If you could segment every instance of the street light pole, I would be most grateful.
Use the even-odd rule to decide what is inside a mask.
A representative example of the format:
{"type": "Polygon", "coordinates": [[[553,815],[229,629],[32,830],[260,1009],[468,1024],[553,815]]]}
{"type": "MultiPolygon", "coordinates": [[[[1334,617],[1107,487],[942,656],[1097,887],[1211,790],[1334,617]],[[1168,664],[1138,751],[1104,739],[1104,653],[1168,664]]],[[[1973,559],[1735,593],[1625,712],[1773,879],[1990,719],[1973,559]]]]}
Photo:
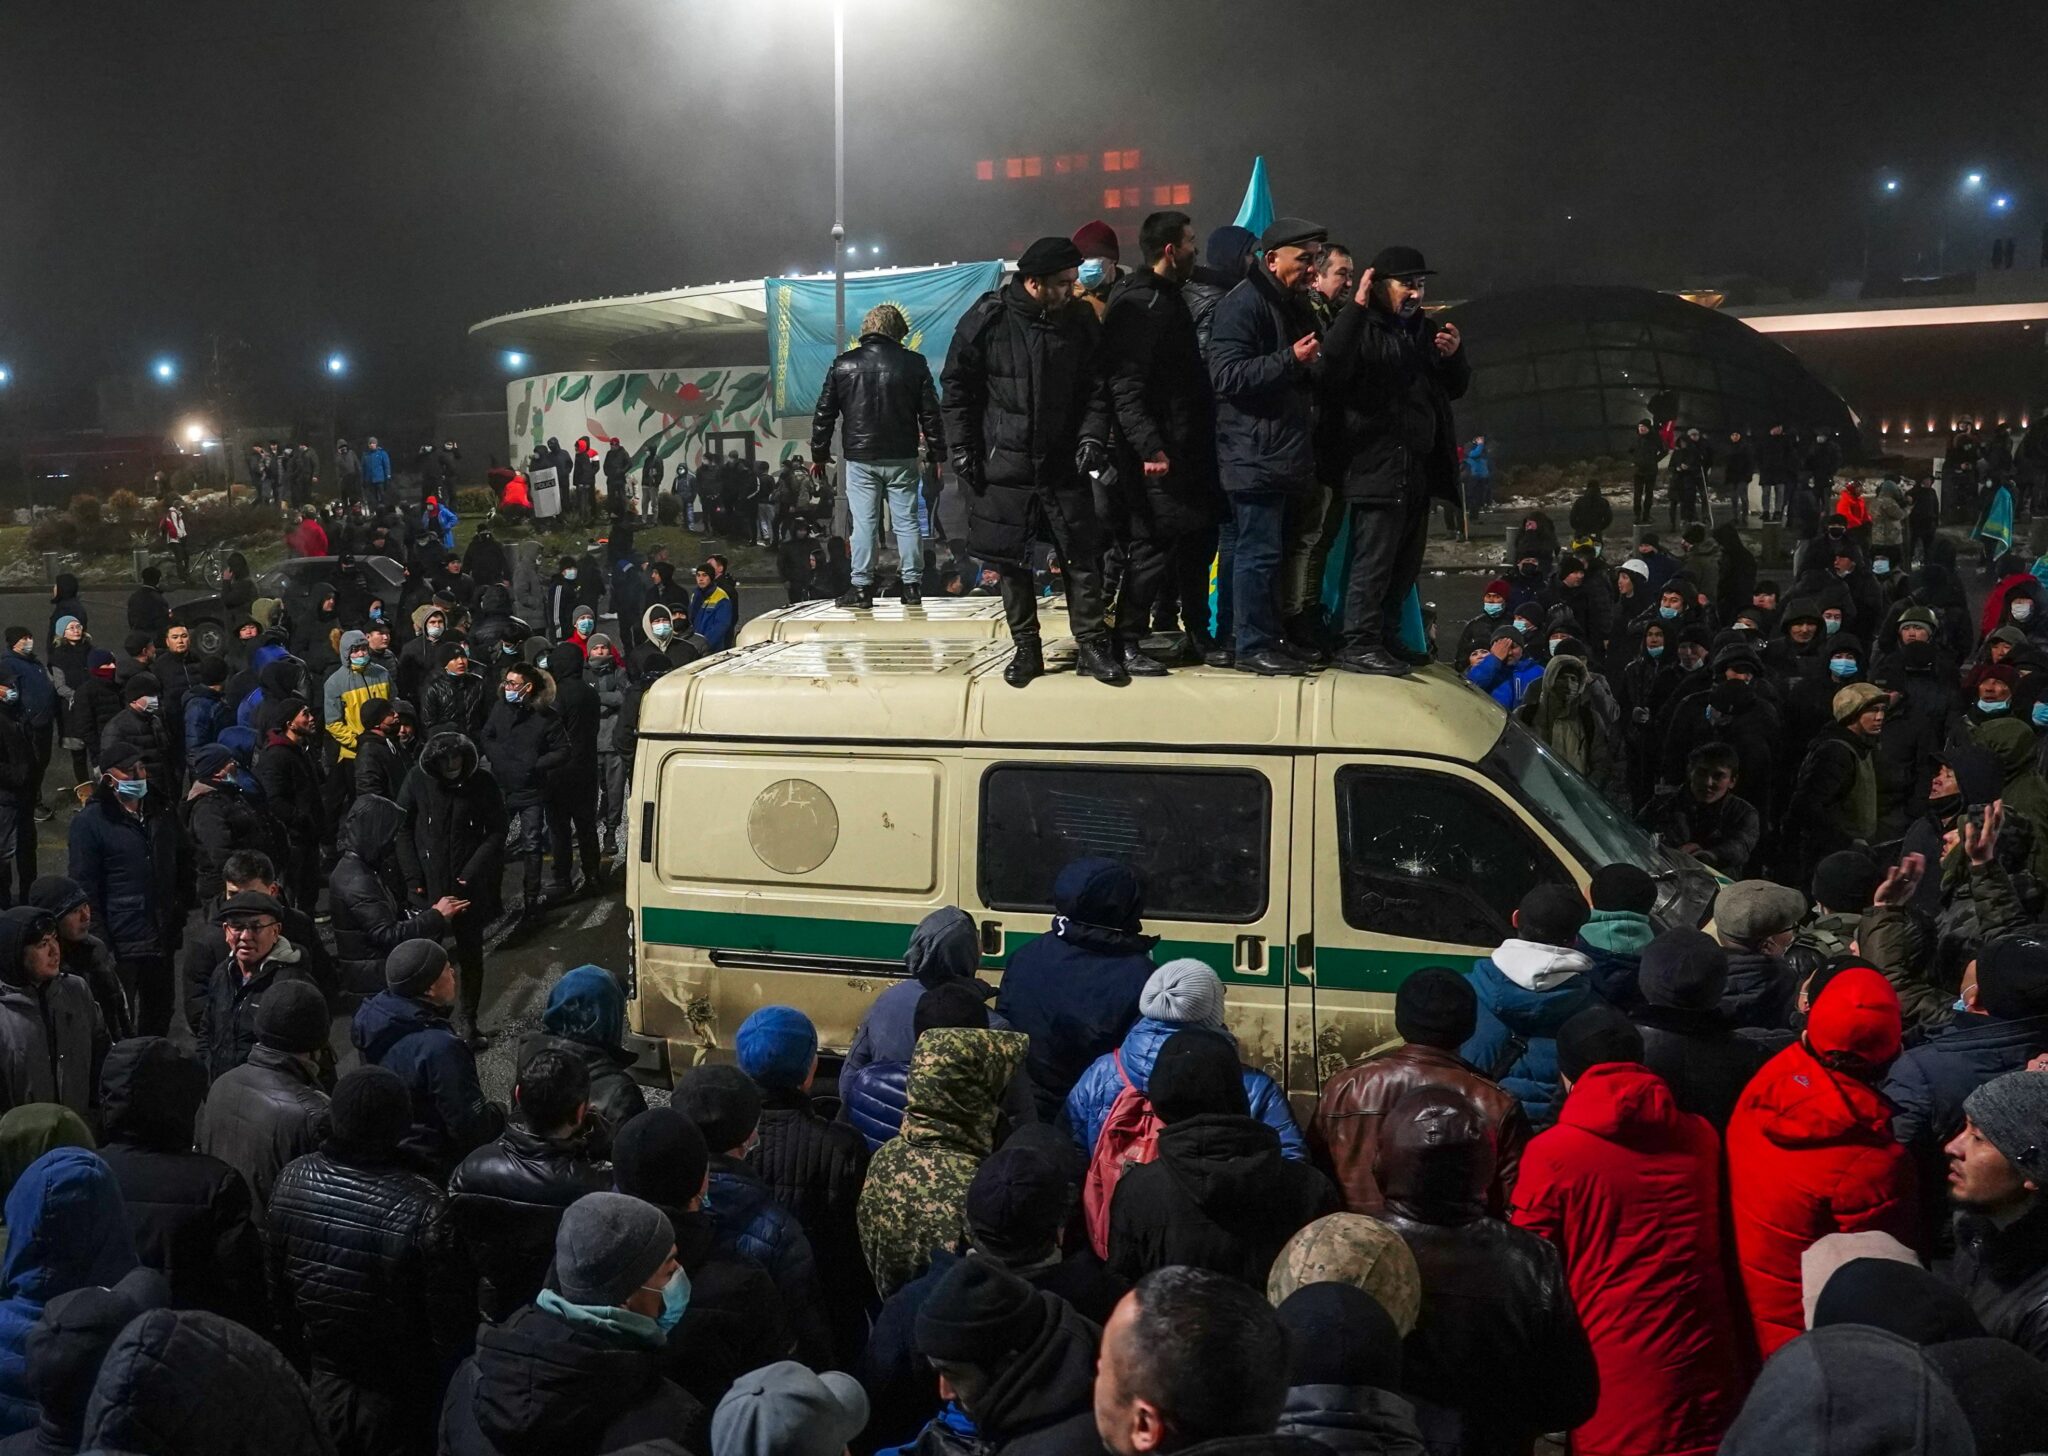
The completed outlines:
{"type": "Polygon", "coordinates": [[[835,281],[834,354],[844,347],[846,331],[844,220],[845,144],[844,100],[844,0],[833,0],[835,179],[835,218],[832,230],[835,281]]]}

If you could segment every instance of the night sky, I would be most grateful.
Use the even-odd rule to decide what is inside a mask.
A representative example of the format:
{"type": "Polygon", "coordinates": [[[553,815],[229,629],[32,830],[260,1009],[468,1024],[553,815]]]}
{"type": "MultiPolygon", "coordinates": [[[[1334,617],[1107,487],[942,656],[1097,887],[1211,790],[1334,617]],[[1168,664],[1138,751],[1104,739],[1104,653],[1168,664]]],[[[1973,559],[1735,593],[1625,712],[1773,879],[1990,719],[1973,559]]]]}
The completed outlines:
{"type": "MultiPolygon", "coordinates": [[[[91,424],[91,382],[171,354],[192,374],[213,332],[241,344],[255,394],[288,405],[320,397],[326,353],[347,353],[356,412],[419,413],[450,392],[490,385],[497,361],[464,336],[469,323],[523,307],[827,264],[831,201],[830,35],[826,0],[180,0],[0,0],[0,178],[0,359],[19,375],[19,398],[51,423],[91,424]]],[[[1904,182],[1894,207],[1915,226],[1970,166],[2011,194],[2025,262],[2048,210],[2048,89],[2038,84],[2048,5],[2015,3],[1477,0],[1411,5],[1234,6],[1200,0],[849,0],[849,228],[898,264],[993,255],[1038,231],[1066,233],[1101,211],[1091,185],[976,184],[976,159],[1142,147],[1148,181],[1188,181],[1199,230],[1230,220],[1254,153],[1266,154],[1281,208],[1318,218],[1366,252],[1395,239],[1424,247],[1448,297],[1555,279],[1659,284],[1747,274],[1802,292],[1857,273],[1867,227],[1884,237],[1878,179],[1889,168],[1904,182]]],[[[1982,216],[1950,200],[1958,252],[1982,216]]]]}

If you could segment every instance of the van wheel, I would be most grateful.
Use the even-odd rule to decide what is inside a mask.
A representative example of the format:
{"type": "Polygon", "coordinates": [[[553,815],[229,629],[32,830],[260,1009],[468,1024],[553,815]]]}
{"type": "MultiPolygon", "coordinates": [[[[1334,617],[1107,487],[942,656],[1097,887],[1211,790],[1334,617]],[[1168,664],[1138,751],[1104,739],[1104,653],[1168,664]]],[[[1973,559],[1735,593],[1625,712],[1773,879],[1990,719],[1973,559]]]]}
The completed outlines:
{"type": "Polygon", "coordinates": [[[191,630],[194,650],[199,656],[222,656],[227,638],[224,626],[220,621],[207,619],[187,624],[191,630]]]}

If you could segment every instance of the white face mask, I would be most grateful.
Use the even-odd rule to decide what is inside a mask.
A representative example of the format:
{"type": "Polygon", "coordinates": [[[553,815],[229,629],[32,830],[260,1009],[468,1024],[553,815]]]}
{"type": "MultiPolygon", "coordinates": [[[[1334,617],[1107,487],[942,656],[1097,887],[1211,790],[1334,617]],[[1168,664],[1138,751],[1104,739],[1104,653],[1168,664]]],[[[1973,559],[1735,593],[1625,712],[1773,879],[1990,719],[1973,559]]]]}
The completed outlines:
{"type": "Polygon", "coordinates": [[[2025,601],[2015,601],[2011,608],[2011,615],[2014,621],[2025,621],[2030,619],[2033,608],[2031,602],[2025,601]]]}

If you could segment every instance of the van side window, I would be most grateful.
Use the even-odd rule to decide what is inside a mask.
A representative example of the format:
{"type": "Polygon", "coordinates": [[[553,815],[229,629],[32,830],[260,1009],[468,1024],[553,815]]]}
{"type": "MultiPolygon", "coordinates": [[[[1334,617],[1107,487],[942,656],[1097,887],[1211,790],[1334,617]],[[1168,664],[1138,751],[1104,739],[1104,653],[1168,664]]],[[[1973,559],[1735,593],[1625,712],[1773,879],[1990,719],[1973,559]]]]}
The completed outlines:
{"type": "Polygon", "coordinates": [[[1335,785],[1343,918],[1350,927],[1389,936],[1488,947],[1511,935],[1511,916],[1525,894],[1541,882],[1568,882],[1551,854],[1489,794],[1450,776],[1423,771],[1354,764],[1337,770],[1335,785]]]}
{"type": "Polygon", "coordinates": [[[1073,859],[1096,856],[1120,860],[1136,870],[1144,886],[1144,918],[1244,923],[1261,919],[1267,906],[1270,803],[1269,780],[1261,773],[1228,769],[1167,771],[1153,768],[1078,767],[1064,764],[993,766],[982,778],[978,878],[981,901],[995,910],[1051,911],[1053,878],[1073,859]]]}

